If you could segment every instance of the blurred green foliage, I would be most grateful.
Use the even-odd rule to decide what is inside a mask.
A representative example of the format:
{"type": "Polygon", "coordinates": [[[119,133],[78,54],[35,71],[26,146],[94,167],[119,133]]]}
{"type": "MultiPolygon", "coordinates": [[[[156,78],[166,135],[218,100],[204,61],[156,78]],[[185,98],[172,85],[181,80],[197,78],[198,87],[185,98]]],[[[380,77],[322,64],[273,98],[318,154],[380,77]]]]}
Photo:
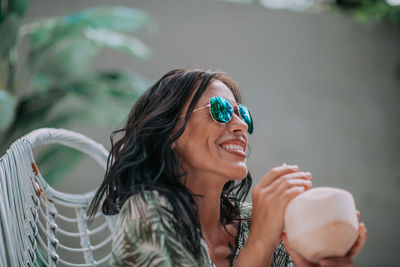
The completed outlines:
{"type": "MultiPolygon", "coordinates": [[[[147,59],[151,54],[150,49],[139,40],[130,34],[148,25],[151,20],[149,14],[141,10],[119,6],[103,7],[95,7],[64,16],[38,20],[25,24],[21,22],[28,5],[28,0],[0,0],[0,113],[0,155],[4,154],[6,148],[14,141],[23,135],[35,129],[43,127],[57,127],[68,128],[69,123],[78,121],[93,124],[112,125],[123,120],[133,103],[150,84],[146,78],[130,70],[114,70],[100,71],[91,69],[91,63],[103,48],[117,50],[134,58],[147,59]]],[[[50,147],[40,152],[37,161],[44,177],[53,184],[75,165],[81,157],[81,152],[62,147],[50,147]]]]}
{"type": "Polygon", "coordinates": [[[278,0],[222,0],[222,1],[242,3],[245,4],[257,4],[273,9],[288,9],[296,11],[301,11],[309,12],[307,11],[318,12],[335,11],[353,14],[357,20],[363,23],[387,23],[388,25],[392,25],[396,27],[400,27],[400,0],[288,0],[284,1],[278,0]]]}
{"type": "Polygon", "coordinates": [[[336,0],[332,5],[336,10],[350,12],[354,14],[357,20],[364,22],[382,22],[390,24],[400,28],[400,5],[390,5],[387,1],[383,0],[336,0]]]}

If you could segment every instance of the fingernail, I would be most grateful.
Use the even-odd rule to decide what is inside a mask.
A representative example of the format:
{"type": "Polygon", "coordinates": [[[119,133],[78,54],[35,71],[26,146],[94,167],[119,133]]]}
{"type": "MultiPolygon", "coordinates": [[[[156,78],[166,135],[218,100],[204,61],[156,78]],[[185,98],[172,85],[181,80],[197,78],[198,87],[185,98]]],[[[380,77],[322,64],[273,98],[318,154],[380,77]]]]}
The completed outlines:
{"type": "Polygon", "coordinates": [[[291,168],[298,170],[299,168],[299,166],[297,165],[292,165],[291,168]]]}

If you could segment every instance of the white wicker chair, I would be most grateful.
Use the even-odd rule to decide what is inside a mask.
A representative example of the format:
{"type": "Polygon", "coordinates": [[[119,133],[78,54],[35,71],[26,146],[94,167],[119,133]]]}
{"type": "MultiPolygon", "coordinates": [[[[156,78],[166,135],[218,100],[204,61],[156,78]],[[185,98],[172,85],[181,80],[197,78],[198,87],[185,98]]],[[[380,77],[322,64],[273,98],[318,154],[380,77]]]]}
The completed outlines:
{"type": "Polygon", "coordinates": [[[86,211],[95,191],[84,194],[68,194],[57,191],[47,184],[40,173],[33,157],[32,148],[45,144],[58,143],[77,149],[92,157],[105,169],[108,152],[103,146],[83,135],[78,133],[61,129],[43,128],[32,132],[14,142],[0,161],[0,266],[97,266],[106,264],[111,255],[110,246],[114,221],[114,217],[104,216],[99,212],[95,217],[94,229],[90,229],[86,223],[86,211]],[[92,244],[94,239],[98,242],[94,245],[92,244]],[[77,246],[71,247],[75,242],[77,246]]]}

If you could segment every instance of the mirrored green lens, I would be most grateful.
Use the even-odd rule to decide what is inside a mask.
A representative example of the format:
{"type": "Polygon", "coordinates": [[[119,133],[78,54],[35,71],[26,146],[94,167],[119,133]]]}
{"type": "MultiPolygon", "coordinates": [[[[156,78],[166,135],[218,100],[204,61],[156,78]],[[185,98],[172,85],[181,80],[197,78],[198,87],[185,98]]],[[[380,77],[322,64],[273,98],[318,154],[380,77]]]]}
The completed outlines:
{"type": "Polygon", "coordinates": [[[231,118],[233,113],[233,108],[231,104],[227,99],[220,97],[212,97],[210,101],[210,110],[213,117],[216,121],[220,123],[224,123],[228,122],[231,118]]]}
{"type": "Polygon", "coordinates": [[[249,134],[252,134],[254,130],[253,123],[253,121],[251,115],[249,111],[246,106],[240,105],[239,104],[238,110],[239,108],[239,112],[243,120],[248,126],[248,130],[249,134]]]}

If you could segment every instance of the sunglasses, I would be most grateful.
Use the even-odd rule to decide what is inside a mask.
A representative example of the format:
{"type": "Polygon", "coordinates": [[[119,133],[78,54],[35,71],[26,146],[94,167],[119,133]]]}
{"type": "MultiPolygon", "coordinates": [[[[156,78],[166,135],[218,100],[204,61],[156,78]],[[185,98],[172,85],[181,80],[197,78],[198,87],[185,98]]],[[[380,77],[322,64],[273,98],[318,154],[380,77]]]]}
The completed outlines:
{"type": "MultiPolygon", "coordinates": [[[[221,97],[216,96],[211,98],[209,104],[199,108],[192,110],[194,112],[206,107],[209,107],[210,113],[215,121],[219,123],[228,123],[232,118],[234,112],[234,108],[232,104],[228,99],[221,97]]],[[[248,108],[244,106],[239,104],[237,108],[241,118],[247,125],[249,134],[252,134],[254,130],[253,120],[248,108]]],[[[187,114],[180,116],[181,118],[187,114]]]]}

